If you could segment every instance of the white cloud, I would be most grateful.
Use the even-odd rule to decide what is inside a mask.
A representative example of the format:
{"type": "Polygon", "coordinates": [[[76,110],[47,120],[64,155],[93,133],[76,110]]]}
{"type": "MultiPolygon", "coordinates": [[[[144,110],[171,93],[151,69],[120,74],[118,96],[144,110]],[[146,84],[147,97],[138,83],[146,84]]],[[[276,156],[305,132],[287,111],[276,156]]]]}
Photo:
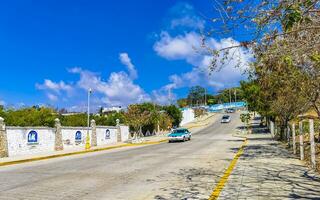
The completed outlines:
{"type": "Polygon", "coordinates": [[[7,103],[6,102],[2,100],[0,100],[0,105],[3,106],[7,103]]]}
{"type": "Polygon", "coordinates": [[[49,90],[53,91],[57,93],[60,93],[62,91],[70,92],[73,89],[71,85],[69,85],[62,81],[56,83],[51,80],[47,79],[45,79],[43,84],[36,84],[36,88],[40,90],[49,90]]]}
{"type": "Polygon", "coordinates": [[[163,105],[167,104],[174,103],[177,98],[177,97],[173,92],[172,94],[171,88],[164,87],[160,89],[152,91],[152,97],[153,101],[159,104],[163,105]]]}
{"type": "MultiPolygon", "coordinates": [[[[173,37],[167,32],[162,32],[160,39],[154,45],[154,49],[158,55],[169,60],[183,60],[195,67],[191,71],[177,75],[176,74],[169,77],[171,82],[164,87],[176,88],[187,87],[195,85],[209,86],[220,89],[237,85],[240,80],[245,79],[243,72],[248,66],[249,61],[252,59],[252,55],[247,51],[243,49],[234,49],[229,52],[232,58],[227,60],[223,66],[217,66],[222,69],[220,70],[212,72],[209,68],[211,62],[213,58],[210,54],[203,49],[201,45],[202,37],[200,34],[194,32],[190,32],[173,37]],[[240,67],[236,67],[238,63],[241,63],[240,67]]],[[[219,49],[240,44],[236,40],[229,38],[222,39],[218,41],[213,38],[206,38],[206,45],[214,49],[219,49]]],[[[217,64],[219,65],[223,56],[219,56],[217,64]]]]}
{"type": "Polygon", "coordinates": [[[137,78],[137,72],[134,65],[132,63],[130,58],[127,53],[120,53],[119,56],[119,58],[122,64],[124,64],[127,68],[129,72],[130,76],[130,78],[135,79],[137,78]]]}
{"type": "Polygon", "coordinates": [[[57,101],[58,100],[58,96],[55,95],[50,93],[47,93],[47,96],[50,101],[57,101]]]}
{"type": "Polygon", "coordinates": [[[205,20],[197,15],[195,9],[191,4],[183,2],[179,2],[181,3],[178,3],[170,9],[169,13],[170,23],[170,28],[173,29],[177,29],[181,28],[186,29],[186,28],[197,29],[203,29],[205,25],[205,20]]]}
{"type": "Polygon", "coordinates": [[[136,69],[127,53],[121,53],[119,56],[120,61],[127,67],[128,73],[123,71],[111,73],[107,80],[103,80],[100,74],[77,67],[68,69],[68,72],[75,74],[79,74],[79,80],[72,84],[66,84],[65,82],[61,81],[57,83],[50,80],[46,79],[43,84],[36,84],[37,89],[46,91],[46,95],[49,100],[59,102],[57,100],[71,103],[75,106],[70,106],[69,110],[79,110],[83,111],[86,106],[85,95],[77,100],[75,94],[83,93],[90,88],[93,90],[93,93],[91,101],[93,107],[97,108],[100,106],[125,106],[129,104],[142,102],[151,100],[150,96],[138,85],[134,83],[134,79],[138,77],[136,69]],[[62,91],[68,92],[73,91],[69,98],[64,98],[62,91]]]}
{"type": "Polygon", "coordinates": [[[92,88],[93,92],[97,93],[102,95],[101,102],[109,106],[122,105],[127,105],[133,103],[139,103],[145,101],[149,101],[150,99],[149,95],[145,93],[143,89],[140,86],[135,84],[128,74],[124,72],[115,72],[111,73],[107,81],[103,81],[99,75],[90,71],[86,70],[82,70],[81,68],[70,69],[71,72],[80,74],[80,79],[77,83],[77,87],[87,90],[88,88],[92,88]]]}

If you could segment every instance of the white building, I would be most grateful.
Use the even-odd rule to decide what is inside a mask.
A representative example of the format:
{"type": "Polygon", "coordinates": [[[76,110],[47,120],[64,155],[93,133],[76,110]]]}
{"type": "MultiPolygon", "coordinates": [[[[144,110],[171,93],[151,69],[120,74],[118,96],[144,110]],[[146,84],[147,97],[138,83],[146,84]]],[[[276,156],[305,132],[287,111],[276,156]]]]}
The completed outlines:
{"type": "Polygon", "coordinates": [[[123,110],[124,109],[120,106],[112,106],[114,107],[103,108],[102,112],[104,113],[113,112],[114,111],[119,112],[123,110]]]}

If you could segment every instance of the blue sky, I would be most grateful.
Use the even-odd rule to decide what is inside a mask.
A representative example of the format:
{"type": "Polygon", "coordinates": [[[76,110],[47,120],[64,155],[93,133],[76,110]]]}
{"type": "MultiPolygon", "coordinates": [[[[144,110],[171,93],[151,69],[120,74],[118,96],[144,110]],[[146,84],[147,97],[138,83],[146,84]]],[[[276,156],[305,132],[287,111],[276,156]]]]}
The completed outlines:
{"type": "MultiPolygon", "coordinates": [[[[207,75],[206,67],[211,55],[201,55],[195,52],[194,48],[200,46],[201,36],[199,32],[211,23],[202,16],[212,17],[217,14],[210,7],[212,1],[208,0],[192,1],[182,1],[164,0],[158,1],[140,0],[132,1],[126,0],[112,1],[84,0],[70,1],[51,0],[46,1],[26,0],[16,1],[12,0],[0,2],[0,67],[2,75],[0,81],[0,103],[10,106],[18,106],[40,104],[52,105],[60,108],[64,107],[70,110],[84,110],[86,101],[86,91],[89,87],[93,89],[92,103],[97,107],[102,106],[124,105],[146,101],[153,101],[164,104],[168,102],[169,96],[173,99],[185,96],[190,86],[201,85],[207,87],[209,91],[216,91],[223,88],[237,85],[240,79],[244,78],[239,69],[235,69],[231,64],[212,76],[207,75]]],[[[227,46],[236,42],[236,38],[227,37],[223,38],[213,37],[207,39],[211,47],[216,48],[227,46]]],[[[240,51],[238,56],[245,61],[250,60],[250,54],[240,51]]]]}

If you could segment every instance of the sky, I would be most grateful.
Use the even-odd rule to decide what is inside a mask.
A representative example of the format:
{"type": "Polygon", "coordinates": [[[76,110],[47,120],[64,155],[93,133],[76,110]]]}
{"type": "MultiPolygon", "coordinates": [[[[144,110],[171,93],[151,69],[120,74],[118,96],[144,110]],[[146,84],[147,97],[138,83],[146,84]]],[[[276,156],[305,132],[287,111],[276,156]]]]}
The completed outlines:
{"type": "MultiPolygon", "coordinates": [[[[230,61],[221,70],[210,73],[208,67],[212,58],[210,54],[201,50],[202,33],[210,24],[210,18],[218,14],[211,6],[212,1],[208,0],[181,1],[167,0],[156,1],[144,0],[119,0],[115,1],[93,0],[14,0],[0,2],[0,67],[1,71],[0,86],[0,104],[10,107],[16,107],[38,105],[48,105],[59,108],[65,108],[71,111],[83,111],[86,107],[88,89],[92,88],[91,101],[93,107],[125,106],[129,104],[150,101],[162,104],[167,104],[171,101],[186,96],[189,88],[196,85],[206,87],[210,94],[222,89],[239,85],[239,81],[245,79],[244,70],[248,65],[244,64],[241,68],[235,68],[236,62],[248,63],[252,56],[249,52],[240,49],[235,54],[235,59],[230,61]]],[[[230,46],[238,43],[237,39],[229,36],[224,37],[212,35],[206,39],[207,45],[214,49],[230,46]]]]}

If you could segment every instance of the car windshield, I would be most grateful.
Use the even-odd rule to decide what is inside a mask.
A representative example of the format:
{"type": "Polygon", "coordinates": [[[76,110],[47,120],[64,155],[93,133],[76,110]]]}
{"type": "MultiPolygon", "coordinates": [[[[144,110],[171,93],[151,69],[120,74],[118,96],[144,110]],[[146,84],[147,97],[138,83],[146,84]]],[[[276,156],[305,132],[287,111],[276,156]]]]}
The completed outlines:
{"type": "Polygon", "coordinates": [[[228,116],[223,116],[222,119],[228,119],[230,117],[228,116]]]}
{"type": "Polygon", "coordinates": [[[177,129],[172,132],[174,133],[185,133],[187,131],[184,129],[177,129]]]}

